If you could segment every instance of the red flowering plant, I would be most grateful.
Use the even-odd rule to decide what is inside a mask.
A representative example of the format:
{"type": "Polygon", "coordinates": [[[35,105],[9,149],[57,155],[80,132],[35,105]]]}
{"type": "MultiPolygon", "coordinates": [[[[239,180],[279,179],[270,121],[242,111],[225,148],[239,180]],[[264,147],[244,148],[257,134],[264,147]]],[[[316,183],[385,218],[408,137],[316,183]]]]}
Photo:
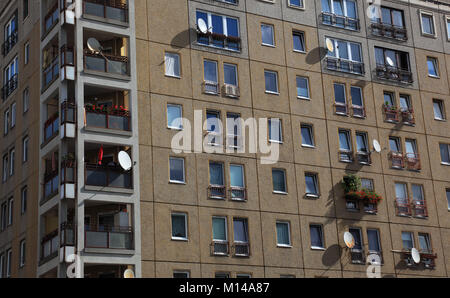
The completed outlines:
{"type": "Polygon", "coordinates": [[[346,175],[343,179],[342,184],[344,191],[346,199],[359,200],[363,200],[369,203],[373,204],[377,204],[382,198],[382,197],[372,190],[367,189],[363,188],[361,190],[361,182],[360,178],[355,175],[346,175]]]}
{"type": "Polygon", "coordinates": [[[129,111],[128,112],[127,108],[122,105],[116,105],[109,107],[106,105],[101,104],[101,105],[90,104],[86,104],[85,107],[87,112],[91,112],[108,114],[115,115],[125,116],[128,115],[129,111]]]}

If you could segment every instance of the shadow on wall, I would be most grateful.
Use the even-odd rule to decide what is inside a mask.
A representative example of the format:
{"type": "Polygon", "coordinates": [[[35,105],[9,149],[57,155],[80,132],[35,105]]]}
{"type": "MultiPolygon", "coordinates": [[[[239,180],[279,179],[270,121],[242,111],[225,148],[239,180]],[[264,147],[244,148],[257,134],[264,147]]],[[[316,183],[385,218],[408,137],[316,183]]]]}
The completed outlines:
{"type": "Polygon", "coordinates": [[[312,65],[320,62],[326,56],[328,51],[326,48],[322,47],[317,47],[308,52],[308,53],[306,57],[306,63],[310,65],[312,65]]]}
{"type": "Polygon", "coordinates": [[[195,29],[191,28],[187,30],[185,30],[177,34],[171,41],[171,45],[184,48],[190,45],[190,36],[194,35],[198,32],[195,29]]]}

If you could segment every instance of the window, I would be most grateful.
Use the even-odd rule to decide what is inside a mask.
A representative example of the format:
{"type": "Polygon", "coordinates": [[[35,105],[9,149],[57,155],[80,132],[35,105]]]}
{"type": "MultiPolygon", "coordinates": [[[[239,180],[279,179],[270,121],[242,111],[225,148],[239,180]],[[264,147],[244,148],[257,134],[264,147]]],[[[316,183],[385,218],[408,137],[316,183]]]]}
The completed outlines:
{"type": "Polygon", "coordinates": [[[362,178],[361,179],[361,188],[364,189],[370,190],[373,191],[374,189],[373,181],[372,179],[362,178]]]}
{"type": "Polygon", "coordinates": [[[8,160],[8,154],[5,154],[3,157],[3,165],[2,180],[3,182],[7,181],[8,173],[8,169],[9,165],[8,160]]]}
{"type": "Polygon", "coordinates": [[[406,157],[415,158],[417,155],[417,147],[416,140],[412,139],[406,139],[405,141],[405,145],[406,157]]]}
{"type": "Polygon", "coordinates": [[[9,154],[10,156],[10,160],[9,175],[12,176],[14,175],[15,163],[15,149],[11,149],[9,154]]]}
{"type": "Polygon", "coordinates": [[[356,1],[352,0],[322,0],[322,21],[324,24],[331,25],[338,27],[345,28],[353,30],[358,30],[357,12],[357,8],[356,1]]]}
{"type": "Polygon", "coordinates": [[[244,173],[244,165],[230,164],[230,180],[231,194],[231,198],[234,200],[246,200],[245,186],[244,173]]]}
{"type": "Polygon", "coordinates": [[[234,242],[247,243],[248,243],[248,224],[247,219],[239,218],[235,218],[233,219],[234,237],[234,242]]]}
{"type": "Polygon", "coordinates": [[[408,251],[409,251],[414,247],[414,243],[413,234],[410,232],[402,232],[402,236],[403,248],[404,249],[408,251]]]}
{"type": "Polygon", "coordinates": [[[7,278],[11,277],[12,271],[12,250],[10,249],[8,249],[7,253],[7,257],[6,272],[6,276],[7,278]]]}
{"type": "Polygon", "coordinates": [[[15,13],[13,17],[8,21],[4,27],[4,38],[5,44],[4,42],[3,53],[5,57],[17,42],[18,38],[17,37],[17,14],[15,13]]]}
{"type": "Polygon", "coordinates": [[[9,130],[9,118],[10,112],[9,114],[9,109],[7,109],[4,113],[4,135],[7,135],[9,130]]]}
{"type": "Polygon", "coordinates": [[[241,119],[241,115],[236,113],[227,113],[227,118],[226,122],[227,126],[227,145],[232,148],[241,148],[242,144],[243,141],[241,137],[242,129],[241,119]]]}
{"type": "Polygon", "coordinates": [[[251,278],[251,274],[243,273],[238,273],[237,275],[236,273],[236,278],[251,278]]]}
{"type": "Polygon", "coordinates": [[[282,143],[283,139],[282,136],[282,124],[280,119],[276,118],[270,118],[268,119],[269,137],[269,141],[271,142],[275,142],[282,143]]]}
{"type": "Polygon", "coordinates": [[[390,92],[384,92],[384,103],[386,106],[387,107],[395,107],[395,101],[394,94],[390,92]]]}
{"type": "Polygon", "coordinates": [[[25,65],[28,64],[30,55],[30,45],[28,41],[24,46],[24,63],[25,65]]]}
{"type": "Polygon", "coordinates": [[[173,278],[189,278],[190,276],[190,272],[188,271],[178,271],[178,270],[173,272],[173,278]]]}
{"type": "Polygon", "coordinates": [[[428,75],[432,77],[439,77],[439,73],[437,59],[432,57],[427,57],[428,75]]]}
{"type": "Polygon", "coordinates": [[[167,76],[174,77],[178,77],[178,79],[181,75],[180,62],[180,57],[178,54],[165,52],[165,75],[167,76]]]}
{"type": "Polygon", "coordinates": [[[434,99],[433,101],[434,119],[437,120],[445,120],[444,108],[444,104],[442,100],[434,99]]]}
{"type": "Polygon", "coordinates": [[[21,193],[21,213],[22,215],[26,213],[27,207],[27,203],[28,191],[26,186],[22,188],[21,193]]]}
{"type": "Polygon", "coordinates": [[[264,71],[265,81],[265,92],[268,93],[277,94],[279,93],[278,86],[278,81],[277,72],[269,71],[270,70],[266,70],[264,71]]]}
{"type": "Polygon", "coordinates": [[[411,111],[411,101],[409,96],[404,94],[400,94],[399,99],[400,107],[400,111],[403,112],[407,112],[411,111]]]}
{"type": "Polygon", "coordinates": [[[322,226],[320,225],[312,224],[314,225],[310,225],[310,230],[311,248],[314,249],[324,249],[324,245],[323,236],[322,226]]]}
{"type": "Polygon", "coordinates": [[[27,0],[23,0],[23,19],[24,19],[28,16],[29,10],[29,1],[27,0]]]}
{"type": "Polygon", "coordinates": [[[23,138],[22,149],[23,157],[22,155],[22,160],[23,162],[27,162],[28,160],[28,153],[29,137],[27,136],[23,138]]]}
{"type": "Polygon", "coordinates": [[[4,70],[4,83],[3,81],[4,87],[4,99],[12,93],[17,87],[17,82],[18,66],[19,68],[18,61],[18,57],[15,57],[4,70]]]}
{"type": "Polygon", "coordinates": [[[315,147],[314,142],[312,125],[306,124],[301,124],[301,130],[302,146],[307,147],[315,147]]]}
{"type": "Polygon", "coordinates": [[[5,258],[5,255],[3,253],[1,254],[0,255],[0,278],[3,278],[4,277],[3,273],[4,275],[5,258]]]}
{"type": "Polygon", "coordinates": [[[297,97],[300,98],[304,99],[308,99],[310,98],[309,85],[309,79],[306,77],[297,76],[296,78],[297,90],[297,97]]]}
{"type": "Polygon", "coordinates": [[[187,240],[188,238],[187,233],[188,235],[187,228],[187,215],[183,213],[172,213],[171,219],[172,221],[172,239],[175,240],[187,240]]]}
{"type": "Polygon", "coordinates": [[[365,117],[365,112],[363,98],[362,90],[360,87],[352,86],[351,85],[350,91],[352,103],[353,116],[361,118],[365,117]]]}
{"type": "Polygon", "coordinates": [[[441,142],[440,146],[441,164],[450,165],[450,144],[442,144],[441,142]]]}
{"type": "MultiPolygon", "coordinates": [[[[406,71],[410,70],[409,58],[409,54],[406,52],[398,51],[379,47],[375,47],[375,57],[377,66],[386,67],[390,69],[395,68],[401,69],[406,71]]],[[[395,79],[403,79],[402,77],[398,77],[395,79]]],[[[388,77],[393,79],[395,77],[388,77]]]]}
{"type": "Polygon", "coordinates": [[[262,42],[263,45],[271,46],[275,46],[274,35],[274,29],[273,25],[265,24],[261,24],[261,28],[262,42]]]}
{"type": "Polygon", "coordinates": [[[181,105],[171,104],[167,104],[167,127],[171,129],[178,129],[176,130],[182,129],[182,107],[181,105]]]}
{"type": "Polygon", "coordinates": [[[304,8],[304,5],[303,0],[289,0],[289,6],[291,6],[297,8],[304,8]]]}
{"type": "Polygon", "coordinates": [[[314,197],[318,197],[319,196],[318,185],[318,179],[317,174],[311,173],[305,173],[305,180],[306,192],[306,196],[314,197]]]}
{"type": "Polygon", "coordinates": [[[273,190],[274,193],[287,193],[286,179],[286,175],[285,170],[279,169],[272,169],[273,190]]]}
{"type": "Polygon", "coordinates": [[[446,189],[446,194],[448,206],[448,210],[450,210],[450,189],[446,189]]]}
{"type": "Polygon", "coordinates": [[[367,229],[367,233],[368,241],[369,252],[371,252],[380,253],[381,251],[380,239],[379,234],[379,230],[375,229],[367,229]]]}
{"type": "Polygon", "coordinates": [[[425,199],[424,200],[424,195],[423,186],[418,184],[413,184],[411,185],[412,191],[413,202],[414,202],[416,206],[419,205],[424,205],[425,199]]]}
{"type": "Polygon", "coordinates": [[[209,180],[210,178],[210,185],[223,187],[224,185],[224,170],[223,165],[222,163],[214,162],[210,162],[209,165],[209,169],[210,175],[209,180]]]}
{"type": "Polygon", "coordinates": [[[213,217],[212,219],[213,233],[213,241],[216,241],[225,242],[228,240],[227,235],[227,222],[226,217],[213,217]]]}
{"type": "Polygon", "coordinates": [[[369,164],[371,163],[369,147],[368,142],[368,136],[366,132],[356,132],[356,139],[357,159],[359,163],[364,164],[369,164]]]}
{"type": "Polygon", "coordinates": [[[352,156],[351,151],[352,153],[352,147],[350,137],[350,131],[341,129],[339,131],[339,152],[340,150],[339,156],[339,160],[343,162],[352,162],[352,156]]]}
{"type": "Polygon", "coordinates": [[[305,43],[305,39],[304,34],[303,32],[293,31],[293,47],[294,51],[303,52],[307,51],[306,50],[305,43]]]}
{"type": "Polygon", "coordinates": [[[359,228],[349,228],[349,231],[352,235],[355,241],[355,245],[354,245],[353,249],[360,250],[362,250],[362,238],[361,229],[359,228]]]}
{"type": "Polygon", "coordinates": [[[230,273],[224,272],[216,272],[215,274],[215,278],[230,278],[230,273]]]}
{"type": "Polygon", "coordinates": [[[170,182],[179,183],[185,183],[185,175],[184,162],[184,158],[179,158],[171,157],[169,158],[170,168],[170,182]]]}
{"type": "Polygon", "coordinates": [[[421,26],[422,34],[426,35],[430,35],[434,36],[435,34],[434,20],[433,15],[432,13],[420,12],[421,26]]]}
{"type": "Polygon", "coordinates": [[[7,204],[5,201],[1,206],[1,229],[2,231],[6,229],[7,225],[7,221],[8,217],[7,212],[8,214],[7,208],[7,204]]]}
{"type": "Polygon", "coordinates": [[[410,215],[410,211],[408,194],[407,185],[406,183],[395,183],[395,191],[397,210],[397,214],[400,215],[410,215]]]}
{"type": "Polygon", "coordinates": [[[25,240],[22,240],[20,243],[20,253],[19,266],[20,268],[24,267],[26,259],[26,244],[25,240]]]}
{"type": "Polygon", "coordinates": [[[13,220],[14,202],[13,198],[10,198],[8,201],[8,226],[12,225],[13,224],[13,220]]]}
{"type": "Polygon", "coordinates": [[[345,85],[343,84],[338,83],[334,83],[334,90],[335,104],[336,114],[345,115],[347,115],[347,109],[346,98],[345,85]]]}
{"type": "Polygon", "coordinates": [[[23,113],[27,112],[29,108],[29,89],[28,87],[24,89],[23,94],[23,113]]]}
{"type": "Polygon", "coordinates": [[[215,14],[207,12],[197,11],[196,15],[196,19],[202,19],[206,23],[208,28],[210,28],[211,38],[207,35],[199,33],[197,41],[199,44],[212,46],[226,49],[236,51],[240,51],[239,40],[239,24],[238,19],[230,17],[215,14]]]}
{"type": "Polygon", "coordinates": [[[391,151],[396,153],[400,153],[401,151],[400,141],[399,138],[395,137],[389,137],[389,146],[391,151]]]}
{"type": "Polygon", "coordinates": [[[11,128],[15,127],[16,123],[16,103],[14,102],[11,106],[11,128]]]}
{"type": "Polygon", "coordinates": [[[381,23],[387,25],[394,26],[398,28],[404,28],[404,18],[403,11],[397,9],[385,7],[381,7],[381,15],[375,14],[372,15],[374,16],[372,20],[374,22],[376,22],[381,23]]]}
{"type": "Polygon", "coordinates": [[[216,111],[207,111],[206,114],[207,130],[209,139],[208,140],[208,145],[215,146],[220,146],[222,143],[221,133],[222,129],[222,125],[220,119],[220,112],[216,111]]]}
{"type": "Polygon", "coordinates": [[[237,66],[238,65],[233,64],[225,63],[223,64],[224,72],[224,83],[227,85],[238,86],[237,66]]]}
{"type": "Polygon", "coordinates": [[[364,67],[362,61],[362,57],[361,44],[342,40],[338,40],[333,38],[329,38],[333,44],[335,49],[333,52],[329,51],[327,53],[327,69],[360,74],[364,73],[364,67]]]}
{"type": "Polygon", "coordinates": [[[204,91],[205,93],[216,94],[218,93],[218,79],[217,62],[215,61],[208,60],[204,60],[204,75],[205,87],[204,91]]]}
{"type": "Polygon", "coordinates": [[[430,239],[430,235],[426,233],[418,233],[419,247],[421,252],[426,253],[431,253],[432,251],[431,243],[430,239]]]}
{"type": "Polygon", "coordinates": [[[277,243],[277,245],[279,246],[286,247],[290,247],[291,245],[290,232],[290,226],[289,222],[276,221],[277,243]]]}

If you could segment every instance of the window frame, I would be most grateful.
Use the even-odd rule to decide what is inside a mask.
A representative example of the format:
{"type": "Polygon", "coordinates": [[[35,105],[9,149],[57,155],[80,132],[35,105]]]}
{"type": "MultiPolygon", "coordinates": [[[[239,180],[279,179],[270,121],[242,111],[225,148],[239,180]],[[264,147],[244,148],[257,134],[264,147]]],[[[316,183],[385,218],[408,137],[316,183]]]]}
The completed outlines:
{"type": "Polygon", "coordinates": [[[182,76],[182,71],[181,58],[180,54],[168,51],[165,51],[164,54],[164,72],[166,77],[175,78],[181,78],[182,76]],[[175,74],[169,74],[167,71],[167,58],[168,56],[175,57],[178,63],[178,69],[174,69],[175,74]],[[178,74],[175,73],[178,71],[178,74]]]}
{"type": "Polygon", "coordinates": [[[186,180],[185,165],[185,158],[183,157],[179,157],[169,156],[169,179],[169,183],[178,184],[186,184],[186,180]],[[183,161],[182,165],[183,163],[182,171],[183,169],[183,179],[182,181],[176,180],[172,180],[170,177],[171,177],[170,172],[170,162],[172,159],[175,160],[181,160],[183,161]]]}
{"type": "Polygon", "coordinates": [[[310,172],[306,172],[304,173],[305,183],[305,197],[310,198],[318,198],[320,197],[319,178],[317,173],[310,172]],[[309,193],[308,194],[306,184],[307,186],[306,179],[308,177],[312,177],[314,184],[316,192],[317,193],[309,193]]]}
{"type": "Polygon", "coordinates": [[[293,247],[291,238],[291,232],[290,223],[289,221],[281,220],[277,220],[276,223],[276,228],[278,224],[285,225],[287,226],[288,242],[287,244],[281,243],[279,243],[278,230],[277,228],[276,231],[276,239],[277,247],[291,248],[293,247]]]}
{"type": "Polygon", "coordinates": [[[278,78],[278,72],[276,71],[269,70],[265,69],[264,72],[264,78],[266,83],[266,73],[269,74],[274,74],[275,81],[276,91],[267,90],[267,84],[265,84],[265,93],[274,95],[278,95],[280,94],[278,78]]]}
{"type": "Polygon", "coordinates": [[[433,99],[433,110],[434,120],[441,121],[446,121],[445,108],[444,101],[440,99],[433,99]],[[441,118],[437,118],[436,115],[435,107],[436,103],[439,109],[440,115],[441,113],[441,118]]]}
{"type": "Polygon", "coordinates": [[[287,2],[287,6],[295,9],[305,10],[305,1],[303,0],[297,0],[299,1],[301,5],[292,4],[292,0],[288,0],[287,2]]]}
{"type": "Polygon", "coordinates": [[[450,166],[450,144],[444,143],[439,143],[441,159],[441,165],[443,165],[450,166]],[[445,145],[447,147],[447,151],[448,157],[449,162],[442,161],[441,145],[445,145]]]}
{"type": "Polygon", "coordinates": [[[300,133],[301,139],[301,146],[307,148],[316,148],[314,136],[313,124],[301,123],[300,125],[301,131],[300,129],[301,135],[300,133]],[[303,138],[304,140],[302,132],[303,129],[307,129],[311,140],[312,145],[306,144],[304,143],[303,138]]]}
{"type": "Polygon", "coordinates": [[[25,186],[21,188],[21,215],[23,215],[25,214],[27,210],[28,192],[28,186],[25,186]]]}
{"type": "Polygon", "coordinates": [[[436,37],[437,31],[436,33],[436,29],[435,18],[433,12],[426,11],[422,10],[419,10],[419,16],[420,21],[421,35],[427,37],[436,37]],[[424,26],[423,17],[426,16],[431,17],[431,21],[430,22],[432,33],[424,32],[424,26]]]}
{"type": "Polygon", "coordinates": [[[211,238],[212,236],[212,241],[216,242],[220,242],[224,243],[229,241],[228,228],[228,220],[227,216],[214,216],[213,214],[211,224],[212,222],[211,229],[212,227],[211,233],[212,231],[211,238]],[[225,239],[215,239],[214,236],[214,228],[213,221],[214,223],[214,218],[223,219],[224,219],[225,237],[225,239]]]}
{"type": "Polygon", "coordinates": [[[323,225],[321,224],[311,223],[313,224],[309,224],[309,228],[310,232],[309,234],[310,238],[310,246],[311,250],[325,250],[326,245],[325,244],[325,240],[323,228],[323,225]],[[311,229],[312,227],[316,227],[320,228],[318,230],[320,233],[321,246],[316,246],[312,245],[311,229]]]}
{"type": "Polygon", "coordinates": [[[277,194],[281,194],[285,195],[288,194],[288,190],[287,179],[286,170],[281,168],[272,168],[272,193],[277,194]],[[274,176],[273,175],[274,171],[283,173],[284,187],[284,191],[280,190],[275,190],[274,180],[274,176]]]}
{"type": "Polygon", "coordinates": [[[436,57],[427,56],[427,68],[428,76],[432,78],[440,78],[440,72],[438,60],[436,57]],[[429,62],[431,62],[434,68],[436,75],[430,74],[429,62]]]}
{"type": "Polygon", "coordinates": [[[297,75],[296,78],[297,97],[299,99],[301,99],[310,100],[311,98],[310,90],[309,77],[297,75]],[[298,91],[299,87],[298,83],[298,79],[303,79],[306,83],[306,87],[307,95],[306,97],[304,96],[299,95],[298,91]]]}
{"type": "Polygon", "coordinates": [[[171,215],[171,225],[172,231],[171,240],[180,241],[187,241],[189,240],[188,229],[188,216],[186,213],[178,212],[172,212],[171,215]],[[185,236],[183,237],[174,236],[173,233],[173,216],[183,216],[184,220],[184,232],[185,236]]]}
{"type": "Polygon", "coordinates": [[[23,268],[25,266],[26,258],[26,241],[27,240],[23,239],[20,241],[19,248],[19,268],[23,268]]]}
{"type": "Polygon", "coordinates": [[[276,42],[275,44],[276,39],[275,34],[275,26],[272,24],[270,24],[262,22],[260,27],[261,29],[261,44],[262,46],[266,46],[274,48],[276,47],[276,42]],[[264,42],[263,35],[263,27],[267,27],[271,28],[272,38],[272,44],[268,44],[264,42]]]}
{"type": "Polygon", "coordinates": [[[268,118],[268,139],[269,143],[274,143],[283,144],[283,132],[282,119],[278,118],[268,118]],[[279,138],[278,140],[274,139],[273,140],[271,134],[272,128],[272,123],[278,123],[278,128],[279,138]],[[274,119],[278,119],[278,121],[274,121],[274,119]]]}
{"type": "MultiPolygon", "coordinates": [[[[175,130],[183,130],[183,128],[182,119],[180,122],[180,126],[178,127],[169,125],[169,107],[175,107],[179,108],[181,118],[180,116],[180,119],[184,118],[183,117],[183,105],[180,104],[168,103],[166,105],[166,124],[168,129],[175,130]]],[[[172,123],[174,122],[173,120],[172,123]]]]}
{"type": "MultiPolygon", "coordinates": [[[[293,51],[299,53],[306,53],[307,51],[306,43],[305,32],[303,31],[297,30],[293,30],[292,33],[293,47],[293,51]],[[294,38],[295,36],[299,36],[300,38],[301,43],[303,46],[303,50],[297,49],[296,50],[295,45],[294,38]]],[[[302,1],[304,0],[299,0],[302,1]]]]}

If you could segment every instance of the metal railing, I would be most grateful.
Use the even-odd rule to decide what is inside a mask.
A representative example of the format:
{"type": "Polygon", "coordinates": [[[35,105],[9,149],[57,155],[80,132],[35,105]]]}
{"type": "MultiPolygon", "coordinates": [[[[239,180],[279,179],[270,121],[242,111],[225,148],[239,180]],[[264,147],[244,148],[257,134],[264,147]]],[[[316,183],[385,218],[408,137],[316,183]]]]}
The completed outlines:
{"type": "Polygon", "coordinates": [[[388,158],[390,162],[391,168],[404,168],[404,156],[402,152],[400,152],[390,151],[388,154],[388,158]]]}
{"type": "Polygon", "coordinates": [[[353,162],[354,158],[353,153],[353,151],[343,150],[339,150],[338,155],[339,161],[344,162],[348,162],[346,163],[353,162]]]}
{"type": "Polygon", "coordinates": [[[41,257],[40,255],[41,262],[44,262],[53,258],[57,256],[59,249],[59,242],[58,229],[56,229],[43,237],[41,241],[41,257]]]}
{"type": "Polygon", "coordinates": [[[371,164],[371,156],[370,152],[364,152],[360,151],[356,153],[356,160],[359,162],[357,163],[366,164],[371,164]]]}
{"type": "Polygon", "coordinates": [[[56,170],[52,172],[44,175],[43,199],[42,201],[44,202],[48,199],[54,196],[58,193],[59,177],[59,175],[58,170],[56,170]]]}
{"type": "Polygon", "coordinates": [[[8,37],[6,37],[5,41],[2,45],[2,52],[3,56],[6,56],[18,41],[18,32],[16,29],[15,31],[11,33],[8,37]]]}
{"type": "Polygon", "coordinates": [[[1,90],[2,96],[3,101],[7,99],[10,94],[18,87],[18,75],[17,73],[11,77],[11,79],[6,82],[3,86],[1,90]]]}
{"type": "Polygon", "coordinates": [[[219,89],[219,85],[217,82],[205,81],[202,84],[202,89],[203,93],[208,94],[213,94],[215,95],[219,94],[220,90],[219,89]]]}
{"type": "Polygon", "coordinates": [[[59,132],[59,126],[60,128],[59,121],[59,117],[58,113],[54,113],[44,124],[44,143],[56,136],[59,132]]]}
{"type": "Polygon", "coordinates": [[[43,33],[44,31],[44,36],[59,22],[59,18],[58,3],[56,3],[56,5],[50,9],[44,19],[44,28],[43,33]]]}
{"type": "Polygon", "coordinates": [[[421,217],[423,218],[428,217],[428,212],[426,202],[425,200],[414,200],[413,198],[411,205],[412,203],[412,207],[413,215],[416,217],[421,217]]]}
{"type": "Polygon", "coordinates": [[[128,23],[129,18],[128,15],[128,4],[122,1],[118,0],[83,0],[83,14],[96,16],[103,18],[110,19],[126,23],[128,23]]]}
{"type": "Polygon", "coordinates": [[[406,153],[405,156],[405,160],[406,168],[409,170],[419,171],[421,170],[421,166],[420,155],[417,153],[406,153]]]}
{"type": "Polygon", "coordinates": [[[119,166],[115,165],[103,165],[91,164],[85,163],[85,185],[93,186],[106,187],[133,189],[132,178],[132,171],[126,172],[119,166]]]}
{"type": "Polygon", "coordinates": [[[75,66],[75,62],[74,51],[73,47],[70,47],[66,45],[65,45],[61,47],[60,52],[61,62],[60,60],[61,67],[68,66],[75,66]]]}
{"type": "Polygon", "coordinates": [[[413,83],[413,77],[412,72],[408,69],[404,69],[387,65],[379,64],[377,64],[375,71],[378,78],[383,79],[396,81],[404,83],[409,83],[407,84],[413,83]]]}
{"type": "Polygon", "coordinates": [[[411,216],[411,208],[410,199],[408,198],[396,198],[395,200],[395,204],[396,212],[398,216],[411,216]]]}
{"type": "Polygon", "coordinates": [[[120,226],[118,227],[100,226],[101,227],[85,225],[85,248],[96,248],[119,249],[134,249],[133,240],[133,227],[129,226],[120,226]]]}
{"type": "Polygon", "coordinates": [[[217,256],[217,255],[221,256],[225,256],[229,255],[229,245],[228,241],[215,240],[214,239],[210,245],[210,254],[213,256],[217,256]]]}
{"type": "Polygon", "coordinates": [[[338,15],[331,13],[326,12],[322,12],[321,15],[322,24],[346,29],[358,31],[360,27],[359,20],[360,19],[350,18],[352,17],[338,15]]]}
{"type": "Polygon", "coordinates": [[[249,243],[241,242],[235,242],[232,246],[232,252],[233,256],[240,257],[249,257],[250,255],[250,245],[249,243]]]}
{"type": "Polygon", "coordinates": [[[355,74],[362,75],[366,72],[365,71],[364,63],[355,61],[352,61],[344,59],[332,57],[326,57],[326,66],[328,70],[338,71],[342,72],[351,73],[355,74]]]}
{"type": "Polygon", "coordinates": [[[352,116],[354,117],[361,118],[365,118],[366,116],[366,112],[365,107],[361,106],[352,105],[351,108],[352,112],[352,116]]]}
{"type": "Polygon", "coordinates": [[[231,200],[236,201],[247,201],[247,189],[244,187],[230,187],[229,190],[229,195],[231,200]]]}
{"type": "Polygon", "coordinates": [[[370,33],[377,36],[391,38],[399,40],[404,41],[408,40],[406,28],[384,23],[378,22],[372,22],[370,25],[370,33]]]}
{"type": "Polygon", "coordinates": [[[207,189],[209,199],[225,199],[226,197],[226,187],[223,185],[209,185],[207,189]]]}
{"type": "Polygon", "coordinates": [[[115,74],[125,75],[129,75],[129,61],[128,57],[124,56],[117,56],[105,54],[102,55],[93,53],[86,49],[84,51],[84,69],[115,74]]]}
{"type": "Polygon", "coordinates": [[[217,47],[235,51],[241,51],[241,38],[234,36],[227,36],[223,34],[213,33],[209,32],[207,33],[203,33],[197,30],[197,43],[199,44],[217,47]]]}
{"type": "Polygon", "coordinates": [[[93,110],[85,110],[85,120],[86,126],[91,127],[96,127],[100,128],[113,129],[127,131],[131,131],[130,120],[130,115],[129,111],[123,110],[124,111],[116,110],[118,111],[111,110],[107,111],[93,110]]]}
{"type": "Polygon", "coordinates": [[[65,222],[61,224],[60,242],[60,246],[74,246],[76,243],[76,225],[72,223],[66,222],[65,222]]]}
{"type": "Polygon", "coordinates": [[[393,106],[388,106],[384,104],[383,107],[383,112],[385,117],[385,121],[390,122],[399,122],[399,111],[397,107],[393,106]]]}
{"type": "Polygon", "coordinates": [[[350,258],[352,263],[355,264],[364,264],[365,262],[365,256],[364,251],[361,247],[361,249],[356,248],[352,248],[351,250],[350,248],[350,258]]]}
{"type": "Polygon", "coordinates": [[[415,120],[414,113],[413,109],[408,109],[406,110],[401,110],[400,112],[402,120],[402,122],[408,124],[413,125],[415,124],[415,120]]]}
{"type": "Polygon", "coordinates": [[[76,161],[77,160],[68,158],[68,159],[63,160],[61,163],[61,184],[67,184],[65,183],[74,184],[76,183],[76,169],[77,169],[76,165],[76,161]]]}
{"type": "Polygon", "coordinates": [[[335,114],[340,115],[342,115],[347,116],[349,113],[348,109],[348,105],[345,103],[343,103],[335,102],[333,105],[335,112],[335,114]]]}
{"type": "Polygon", "coordinates": [[[59,76],[59,57],[55,56],[52,61],[50,65],[43,70],[43,89],[47,88],[50,84],[54,82],[59,76]]]}

